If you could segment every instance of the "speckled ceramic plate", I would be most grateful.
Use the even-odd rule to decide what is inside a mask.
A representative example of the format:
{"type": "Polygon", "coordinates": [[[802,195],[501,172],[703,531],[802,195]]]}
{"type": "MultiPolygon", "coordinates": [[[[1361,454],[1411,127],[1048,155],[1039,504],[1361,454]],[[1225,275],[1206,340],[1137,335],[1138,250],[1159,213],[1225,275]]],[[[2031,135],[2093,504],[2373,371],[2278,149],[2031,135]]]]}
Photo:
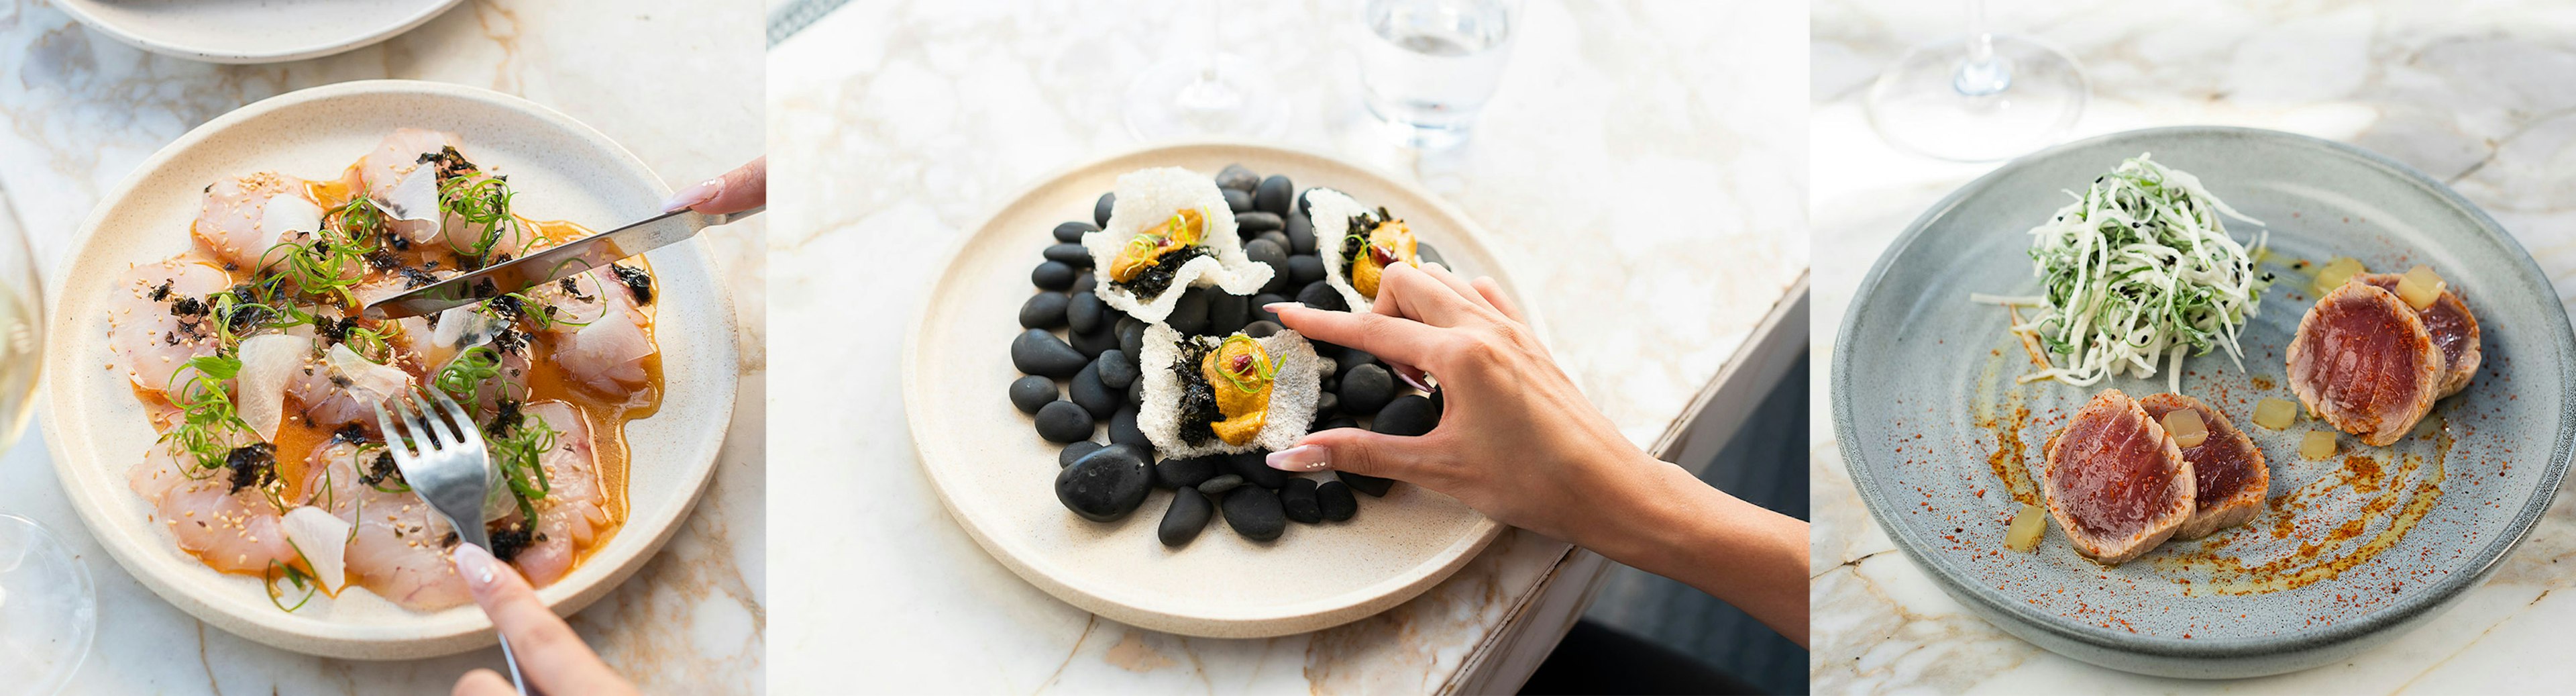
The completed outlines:
{"type": "MultiPolygon", "coordinates": [[[[110,369],[103,309],[114,279],[130,264],[158,260],[185,251],[203,187],[222,177],[270,169],[311,178],[332,178],[399,126],[458,131],[479,163],[510,174],[520,211],[535,219],[565,219],[605,227],[656,209],[671,190],[642,162],[603,135],[553,110],[510,96],[469,87],[410,81],[366,81],[300,90],[242,107],[194,129],[151,157],[106,196],[79,229],[76,249],[56,274],[47,344],[47,441],[59,478],[93,536],[133,575],[170,603],[224,630],[291,651],[361,659],[417,658],[464,651],[494,643],[488,619],[472,604],[432,613],[412,613],[357,587],[289,614],[272,605],[258,578],[218,573],[177,549],[167,529],[148,520],[149,506],[127,486],[127,471],[157,437],[122,371],[110,369]]],[[[570,614],[602,596],[650,558],[688,512],[707,479],[730,418],[737,371],[732,306],[701,243],[670,246],[647,255],[660,285],[655,331],[662,355],[666,394],[659,413],[626,426],[632,457],[628,486],[628,519],[611,541],[538,596],[560,614],[570,614]]]]}
{"type": "Polygon", "coordinates": [[[1031,418],[1010,406],[1005,389],[1019,375],[1005,349],[1017,333],[1016,312],[1034,291],[1029,276],[1058,222],[1090,219],[1096,197],[1113,189],[1117,175],[1146,167],[1179,166],[1209,174],[1237,161],[1263,174],[1286,174],[1299,187],[1330,186],[1369,204],[1387,206],[1461,270],[1492,276],[1514,294],[1520,293],[1481,231],[1464,214],[1411,184],[1330,157],[1264,146],[1204,142],[1151,148],[1094,161],[1046,179],[1011,199],[969,234],[942,274],[906,340],[905,404],[920,462],[952,515],[989,553],[1029,582],[1071,604],[1119,622],[1165,632],[1214,637],[1264,637],[1322,629],[1368,616],[1409,599],[1455,571],[1496,536],[1500,526],[1452,499],[1401,483],[1385,498],[1362,497],[1358,515],[1348,523],[1294,524],[1274,543],[1249,542],[1216,519],[1191,545],[1168,550],[1155,535],[1171,494],[1157,490],[1133,515],[1115,523],[1089,523],[1065,509],[1052,492],[1060,448],[1037,437],[1031,418]]]}
{"type": "MultiPolygon", "coordinates": [[[[2128,132],[2061,146],[2013,162],[1961,189],[1927,212],[1882,256],[1857,293],[1836,345],[1831,393],[1838,437],[1854,483],[1888,536],[1955,597],[2009,632],[2070,657],[2134,672],[2187,677],[2234,677],[2287,672],[2349,657],[2427,619],[2488,576],[2551,504],[2576,436],[2570,404],[2576,341],[2555,290],[2522,248],[2489,218],[2453,192],[2401,164],[2348,145],[2277,132],[2227,128],[2177,128],[2128,132]],[[2020,499],[2038,501],[2024,477],[2044,467],[2043,442],[2101,386],[2141,395],[2166,391],[2164,375],[2079,388],[2048,381],[2015,386],[2033,364],[2007,330],[2005,309],[1968,302],[1969,293],[2035,294],[2025,235],[2096,177],[2144,151],[2170,167],[2194,173],[2222,200],[2269,225],[2275,283],[2244,337],[2245,372],[2218,353],[2187,360],[2181,390],[2208,402],[2253,436],[2270,461],[2272,499],[2254,520],[2200,540],[2168,543],[2126,564],[2106,568],[2078,556],[2055,524],[2035,553],[2006,551],[2003,540],[2020,499]],[[2308,417],[2283,432],[2252,426],[2253,405],[2262,397],[2297,400],[2281,379],[2290,334],[2316,296],[2294,262],[2352,256],[2379,272],[2426,263],[2448,278],[2482,324],[2485,363],[2472,386],[2436,405],[2446,432],[2374,449],[2344,435],[2342,457],[2310,462],[2297,456],[2299,435],[2322,424],[2308,417]]],[[[2262,227],[2230,221],[2230,232],[2247,241],[2262,227]]]]}
{"type": "Polygon", "coordinates": [[[223,63],[272,63],[331,55],[379,42],[425,23],[457,4],[460,0],[55,0],[55,5],[88,26],[123,43],[149,51],[187,59],[223,63]]]}

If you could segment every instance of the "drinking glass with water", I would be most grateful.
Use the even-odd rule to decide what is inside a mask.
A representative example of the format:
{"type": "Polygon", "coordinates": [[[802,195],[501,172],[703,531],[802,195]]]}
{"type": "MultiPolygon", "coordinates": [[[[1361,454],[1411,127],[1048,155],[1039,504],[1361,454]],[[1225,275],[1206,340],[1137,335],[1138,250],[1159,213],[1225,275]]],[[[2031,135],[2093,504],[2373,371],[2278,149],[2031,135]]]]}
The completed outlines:
{"type": "Polygon", "coordinates": [[[1515,0],[1367,0],[1360,15],[1363,34],[1358,40],[1365,105],[1373,116],[1388,125],[1405,145],[1422,148],[1444,148],[1464,142],[1477,116],[1498,85],[1514,32],[1519,3],[1515,0]]]}

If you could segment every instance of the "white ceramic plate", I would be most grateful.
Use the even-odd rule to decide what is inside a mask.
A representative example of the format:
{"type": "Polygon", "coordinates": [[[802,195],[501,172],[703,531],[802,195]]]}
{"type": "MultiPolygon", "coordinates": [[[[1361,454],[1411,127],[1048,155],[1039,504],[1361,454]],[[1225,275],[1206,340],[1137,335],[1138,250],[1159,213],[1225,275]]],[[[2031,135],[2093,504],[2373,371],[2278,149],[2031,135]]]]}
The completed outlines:
{"type": "Polygon", "coordinates": [[[54,0],[55,5],[91,28],[128,45],[169,56],[220,63],[266,63],[298,60],[334,54],[376,43],[423,24],[456,5],[460,0],[54,0]]]}
{"type": "Polygon", "coordinates": [[[1052,491],[1060,448],[1036,436],[1031,418],[1010,406],[1005,389],[1019,375],[1006,348],[1021,331],[1015,313],[1034,291],[1029,277],[1058,222],[1091,219],[1094,201],[1123,173],[1147,167],[1180,166],[1209,175],[1234,162],[1265,175],[1286,174],[1298,188],[1330,186],[1400,216],[1449,263],[1468,273],[1491,275],[1514,295],[1521,295],[1484,233],[1461,212],[1413,185],[1334,158],[1281,148],[1229,143],[1197,143],[1149,148],[1094,161],[1049,178],[1012,199],[968,235],[941,275],[907,340],[904,384],[907,413],[920,462],[952,515],[988,552],[1027,581],[1077,607],[1123,623],[1165,632],[1227,638],[1265,637],[1317,630],[1363,618],[1411,598],[1454,572],[1495,537],[1500,526],[1453,499],[1402,483],[1384,498],[1362,497],[1358,515],[1345,523],[1294,524],[1273,543],[1249,542],[1216,517],[1195,541],[1179,549],[1165,548],[1155,535],[1171,494],[1157,489],[1132,516],[1114,523],[1090,523],[1067,511],[1052,491]]]}
{"type": "MultiPolygon", "coordinates": [[[[194,129],[153,156],[106,196],[79,229],[76,250],[54,277],[54,307],[47,338],[47,440],[60,480],[90,530],[126,569],[167,601],[222,629],[286,650],[366,660],[416,658],[464,651],[493,643],[490,623],[472,604],[433,613],[412,613],[357,587],[289,614],[272,605],[258,578],[218,573],[177,549],[168,531],[147,519],[147,504],[127,487],[127,471],[157,437],[121,370],[110,370],[103,307],[115,278],[130,264],[157,260],[185,251],[203,187],[222,177],[270,169],[309,178],[332,178],[398,126],[457,131],[477,162],[510,175],[520,212],[536,219],[565,219],[603,228],[653,212],[671,190],[640,160],[596,131],[550,109],[501,93],[447,84],[366,80],[301,90],[245,106],[194,129]]],[[[656,334],[662,354],[666,394],[659,414],[626,426],[631,452],[628,520],[609,543],[538,596],[563,615],[596,600],[642,565],[675,530],[707,480],[730,418],[737,377],[732,307],[703,243],[688,243],[647,254],[658,281],[656,334]]]]}

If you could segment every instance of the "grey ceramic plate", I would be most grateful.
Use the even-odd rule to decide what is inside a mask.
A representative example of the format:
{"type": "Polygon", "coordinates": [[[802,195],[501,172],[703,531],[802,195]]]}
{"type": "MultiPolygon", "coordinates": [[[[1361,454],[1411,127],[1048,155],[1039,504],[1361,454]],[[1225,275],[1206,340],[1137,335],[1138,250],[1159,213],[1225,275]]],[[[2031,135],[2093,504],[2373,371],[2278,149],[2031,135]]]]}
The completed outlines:
{"type": "MultiPolygon", "coordinates": [[[[2239,677],[2298,670],[2354,655],[2430,617],[2489,575],[2547,509],[2570,457],[2575,338],[2552,286],[2522,248],[2488,217],[2447,188],[2401,164],[2348,145],[2271,131],[2197,127],[2133,131],[2060,146],[2013,162],[1957,191],[1918,219],[1886,252],[1863,283],[1839,333],[1831,394],[1838,438],[1855,486],[1891,540],[1956,598],[2011,633],[2061,654],[2113,668],[2172,677],[2239,677]],[[2014,385],[2032,364],[2007,330],[2005,309],[1968,302],[1970,292],[2035,295],[2025,234],[2100,174],[2141,153],[2195,175],[2219,198],[2268,225],[2276,281],[2244,338],[2245,371],[2215,353],[2186,360],[2181,390],[2209,402],[2254,436],[2270,460],[2272,500],[2255,520],[2197,541],[2172,542],[2116,568],[2079,558],[2055,524],[2034,554],[2005,550],[2003,538],[2017,508],[2014,479],[2043,466],[2042,445],[2067,416],[2105,385],[2139,395],[2166,391],[2164,375],[2079,388],[2048,381],[2014,385]],[[2252,407],[2262,397],[2296,400],[2281,379],[2289,336],[2315,295],[2292,262],[2351,255],[2378,272],[2424,263],[2445,274],[2482,323],[2485,363],[2472,386],[2435,406],[2448,436],[2411,438],[2389,448],[2367,448],[2345,435],[2342,455],[2328,462],[2299,459],[2296,438],[2321,424],[2307,417],[2283,432],[2252,426],[2252,407]]],[[[2262,227],[2231,222],[2230,231],[2247,241],[2262,227]]]]}

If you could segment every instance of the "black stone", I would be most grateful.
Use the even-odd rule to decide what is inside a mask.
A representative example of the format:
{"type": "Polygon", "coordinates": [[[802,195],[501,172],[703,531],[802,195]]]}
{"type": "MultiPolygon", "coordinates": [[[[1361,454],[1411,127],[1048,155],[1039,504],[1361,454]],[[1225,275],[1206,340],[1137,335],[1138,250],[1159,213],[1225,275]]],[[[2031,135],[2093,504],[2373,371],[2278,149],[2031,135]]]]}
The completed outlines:
{"type": "Polygon", "coordinates": [[[1292,477],[1284,471],[1270,467],[1265,463],[1267,451],[1257,450],[1250,452],[1226,455],[1226,472],[1242,476],[1245,480],[1265,488],[1278,489],[1286,485],[1292,477]]]}
{"type": "Polygon", "coordinates": [[[1278,246],[1284,251],[1290,250],[1292,242],[1282,231],[1267,231],[1252,236],[1246,241],[1265,240],[1278,246]]]}
{"type": "Polygon", "coordinates": [[[1194,487],[1203,493],[1210,495],[1219,495],[1248,484],[1241,476],[1232,474],[1221,474],[1212,477],[1194,487]]]}
{"type": "Polygon", "coordinates": [[[1058,242],[1072,244],[1079,244],[1083,234],[1099,230],[1100,227],[1089,222],[1075,221],[1069,221],[1060,224],[1053,229],[1052,235],[1058,242]]]}
{"type": "Polygon", "coordinates": [[[1290,279],[1291,274],[1287,262],[1288,256],[1285,249],[1267,240],[1257,239],[1245,244],[1245,253],[1252,261],[1270,266],[1273,272],[1267,283],[1261,288],[1261,292],[1270,293],[1282,292],[1294,286],[1290,279]]]}
{"type": "Polygon", "coordinates": [[[1042,292],[1031,296],[1019,311],[1019,322],[1024,328],[1037,329],[1053,329],[1065,326],[1068,315],[1067,311],[1069,300],[1063,293],[1042,292]]]}
{"type": "Polygon", "coordinates": [[[1297,293],[1297,301],[1311,308],[1333,311],[1349,311],[1349,307],[1343,297],[1325,281],[1317,281],[1307,285],[1297,293]]]}
{"type": "Polygon", "coordinates": [[[1092,267],[1093,261],[1087,248],[1079,244],[1057,244],[1046,247],[1042,255],[1048,260],[1061,262],[1079,269],[1092,267]]]}
{"type": "Polygon", "coordinates": [[[1269,293],[1261,293],[1253,296],[1249,304],[1251,321],[1266,321],[1275,324],[1279,321],[1275,313],[1265,309],[1268,305],[1290,301],[1288,297],[1282,295],[1269,293]]]}
{"type": "Polygon", "coordinates": [[[1432,245],[1416,241],[1416,252],[1417,260],[1423,263],[1440,263],[1446,268],[1447,266],[1440,255],[1432,245]]]}
{"type": "Polygon", "coordinates": [[[1115,325],[1118,349],[1132,358],[1141,357],[1142,342],[1146,324],[1131,317],[1122,317],[1115,325]]]}
{"type": "Polygon", "coordinates": [[[1264,338],[1275,334],[1284,328],[1274,321],[1266,320],[1248,322],[1241,330],[1246,335],[1255,338],[1264,338]]]}
{"type": "Polygon", "coordinates": [[[1067,290],[1073,285],[1078,271],[1070,265],[1055,261],[1046,261],[1035,267],[1031,274],[1032,283],[1041,289],[1060,291],[1067,290]]]}
{"type": "Polygon", "coordinates": [[[1133,404],[1117,411],[1110,420],[1109,439],[1114,444],[1129,444],[1151,452],[1153,445],[1137,426],[1138,408],[1133,404]]]}
{"type": "Polygon", "coordinates": [[[1305,478],[1294,478],[1288,482],[1287,486],[1281,489],[1279,494],[1285,517],[1296,522],[1314,524],[1324,520],[1318,494],[1319,488],[1314,480],[1305,478]]]}
{"type": "Polygon", "coordinates": [[[1292,255],[1288,260],[1288,269],[1291,280],[1298,288],[1326,279],[1326,269],[1319,257],[1309,254],[1292,255]]]}
{"type": "Polygon", "coordinates": [[[1086,333],[1098,331],[1103,324],[1108,309],[1105,303],[1095,294],[1086,292],[1073,295],[1069,298],[1063,312],[1067,325],[1076,333],[1086,333]]]}
{"type": "Polygon", "coordinates": [[[1097,281],[1093,273],[1086,271],[1079,274],[1068,289],[1071,293],[1087,295],[1093,294],[1097,285],[1097,281]]]}
{"type": "Polygon", "coordinates": [[[1156,485],[1165,488],[1194,488],[1217,476],[1222,462],[1216,454],[1202,457],[1179,459],[1167,459],[1155,464],[1156,485]]]}
{"type": "Polygon", "coordinates": [[[1382,497],[1390,491],[1395,481],[1390,479],[1341,471],[1334,472],[1340,482],[1346,484],[1350,489],[1376,497],[1382,497]]]}
{"type": "Polygon", "coordinates": [[[1127,403],[1132,407],[1137,407],[1141,408],[1143,396],[1143,386],[1141,378],[1131,383],[1127,392],[1127,403]]]}
{"type": "Polygon", "coordinates": [[[1092,434],[1096,422],[1086,410],[1070,401],[1054,401],[1045,405],[1037,412],[1035,422],[1037,431],[1044,439],[1059,443],[1072,443],[1088,439],[1092,434]]]}
{"type": "Polygon", "coordinates": [[[1353,413],[1374,414],[1387,407],[1396,396],[1395,381],[1386,368],[1373,364],[1363,364],[1348,371],[1340,380],[1338,394],[1342,409],[1353,413]]]}
{"type": "Polygon", "coordinates": [[[1099,378],[1100,361],[1094,360],[1071,379],[1068,390],[1071,401],[1082,407],[1095,419],[1105,419],[1113,417],[1124,403],[1123,392],[1109,389],[1099,378]]]}
{"type": "Polygon", "coordinates": [[[1255,190],[1253,208],[1283,216],[1290,212],[1292,195],[1294,191],[1291,181],[1287,176],[1274,174],[1262,180],[1255,190]]]}
{"type": "Polygon", "coordinates": [[[1206,496],[1195,490],[1185,489],[1176,491],[1169,508],[1157,528],[1158,539],[1166,546],[1177,547],[1190,543],[1207,525],[1214,512],[1214,506],[1206,496]]]}
{"type": "Polygon", "coordinates": [[[1238,214],[1251,211],[1253,207],[1253,198],[1251,193],[1233,189],[1221,189],[1221,193],[1232,213],[1238,214]]]}
{"type": "Polygon", "coordinates": [[[1095,360],[1094,365],[1101,383],[1109,389],[1122,392],[1130,387],[1140,376],[1136,361],[1130,358],[1121,350],[1113,349],[1104,352],[1095,360]]]}
{"type": "Polygon", "coordinates": [[[1238,225],[1238,235],[1248,237],[1267,232],[1284,230],[1286,222],[1280,215],[1264,211],[1253,211],[1236,214],[1235,219],[1238,225]]]}
{"type": "Polygon", "coordinates": [[[1354,369],[1363,365],[1379,365],[1383,369],[1383,363],[1370,353],[1354,348],[1336,346],[1332,356],[1336,359],[1335,375],[1340,376],[1345,376],[1354,369]]]}
{"type": "Polygon", "coordinates": [[[1103,448],[1105,444],[1087,440],[1067,444],[1059,454],[1059,467],[1069,467],[1074,462],[1091,453],[1103,448]]]}
{"type": "Polygon", "coordinates": [[[1277,539],[1285,530],[1286,520],[1279,496],[1271,490],[1257,487],[1241,487],[1227,493],[1221,504],[1222,516],[1238,534],[1256,541],[1269,541],[1277,539]]]}
{"type": "Polygon", "coordinates": [[[1026,413],[1036,413],[1047,404],[1058,399],[1059,392],[1054,380],[1043,376],[1029,375],[1017,379],[1009,386],[1009,397],[1014,406],[1026,413]]]}
{"type": "Polygon", "coordinates": [[[1337,413],[1340,409],[1340,398],[1334,391],[1325,391],[1318,396],[1315,411],[1319,417],[1337,413]]]}
{"type": "Polygon", "coordinates": [[[1429,433],[1437,427],[1439,415],[1428,398],[1418,395],[1406,395],[1394,399],[1377,412],[1370,429],[1378,433],[1401,436],[1419,436],[1429,433]]]}
{"type": "Polygon", "coordinates": [[[1327,521],[1346,521],[1355,515],[1357,508],[1357,501],[1349,486],[1340,480],[1323,482],[1316,490],[1321,516],[1327,521]]]}
{"type": "Polygon", "coordinates": [[[1059,378],[1068,378],[1079,372],[1088,361],[1087,357],[1047,331],[1039,329],[1028,329],[1014,339],[1009,352],[1015,367],[1024,373],[1059,378]]]}
{"type": "Polygon", "coordinates": [[[1095,522],[1108,522],[1123,518],[1140,506],[1150,490],[1150,473],[1145,462],[1130,450],[1111,447],[1098,450],[1081,458],[1059,472],[1054,486],[1059,500],[1078,515],[1095,522]]]}
{"type": "Polygon", "coordinates": [[[1322,421],[1316,424],[1310,432],[1316,432],[1340,428],[1355,428],[1359,427],[1355,419],[1347,415],[1340,415],[1322,421]]]}
{"type": "Polygon", "coordinates": [[[1108,220],[1111,215],[1115,200],[1114,192],[1105,193],[1096,200],[1093,221],[1096,226],[1105,227],[1108,220]]]}
{"type": "Polygon", "coordinates": [[[1210,295],[1220,292],[1210,288],[1190,288],[1174,304],[1165,322],[1172,330],[1183,335],[1205,335],[1210,333],[1210,295]]]}
{"type": "Polygon", "coordinates": [[[1261,180],[1258,174],[1238,163],[1229,165],[1222,169],[1214,178],[1215,183],[1221,188],[1250,192],[1256,188],[1261,180]]]}
{"type": "Polygon", "coordinates": [[[1284,233],[1291,241],[1291,253],[1311,256],[1316,254],[1317,242],[1311,220],[1306,214],[1300,212],[1287,217],[1285,221],[1284,233]]]}
{"type": "Polygon", "coordinates": [[[1117,347],[1116,337],[1113,331],[1103,329],[1088,333],[1074,333],[1070,334],[1072,348],[1087,359],[1093,359],[1117,347]]]}
{"type": "Polygon", "coordinates": [[[1217,336],[1227,336],[1240,331],[1249,320],[1249,297],[1212,290],[1207,298],[1208,306],[1208,319],[1207,334],[1217,336]]]}

